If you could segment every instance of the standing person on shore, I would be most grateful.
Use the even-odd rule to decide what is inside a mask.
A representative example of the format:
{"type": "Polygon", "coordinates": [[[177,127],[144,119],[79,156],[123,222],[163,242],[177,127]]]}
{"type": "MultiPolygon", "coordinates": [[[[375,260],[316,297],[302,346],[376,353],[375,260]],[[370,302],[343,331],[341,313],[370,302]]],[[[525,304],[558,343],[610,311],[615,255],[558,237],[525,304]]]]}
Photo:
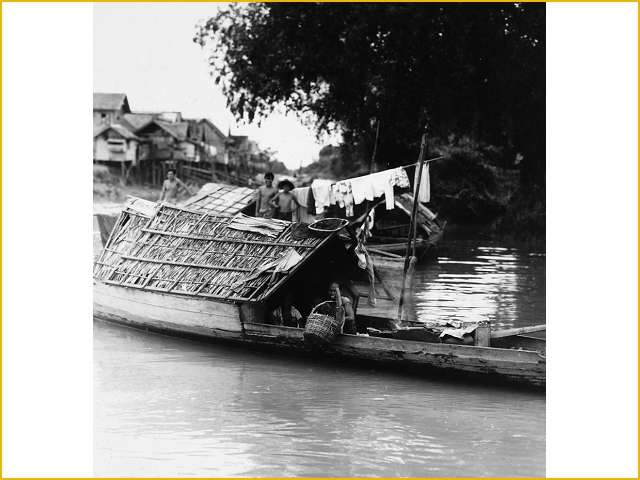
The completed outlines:
{"type": "Polygon", "coordinates": [[[294,186],[292,182],[288,180],[283,180],[277,186],[282,189],[272,200],[271,204],[276,210],[276,217],[281,220],[292,221],[294,210],[301,205],[291,192],[293,190],[294,186]]]}
{"type": "Polygon", "coordinates": [[[178,192],[180,188],[184,189],[190,196],[192,194],[188,187],[179,179],[175,175],[175,171],[171,169],[167,171],[167,179],[164,180],[160,196],[159,201],[160,202],[164,201],[168,203],[175,204],[177,203],[178,192]]]}
{"type": "Polygon", "coordinates": [[[264,174],[264,180],[265,184],[256,190],[255,203],[256,207],[255,214],[256,217],[271,218],[273,217],[273,206],[271,205],[271,201],[278,191],[273,185],[274,175],[270,171],[264,174]]]}

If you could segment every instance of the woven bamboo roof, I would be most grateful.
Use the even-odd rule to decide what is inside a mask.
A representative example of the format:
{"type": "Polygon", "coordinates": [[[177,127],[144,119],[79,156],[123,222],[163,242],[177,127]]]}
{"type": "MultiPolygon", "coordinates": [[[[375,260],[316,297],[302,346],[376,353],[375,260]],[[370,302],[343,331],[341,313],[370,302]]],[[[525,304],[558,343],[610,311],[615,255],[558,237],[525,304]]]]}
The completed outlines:
{"type": "Polygon", "coordinates": [[[313,253],[332,237],[295,239],[293,228],[295,224],[280,221],[282,229],[275,237],[229,228],[230,224],[238,219],[230,216],[197,212],[160,203],[150,218],[144,214],[149,211],[146,205],[142,208],[126,207],[121,214],[103,251],[94,264],[94,278],[106,283],[145,290],[233,301],[261,301],[277,289],[283,274],[274,272],[273,264],[288,256],[300,256],[298,263],[289,269],[289,273],[301,266],[313,253]]]}
{"type": "Polygon", "coordinates": [[[186,201],[183,206],[191,210],[204,212],[234,215],[240,212],[254,201],[254,190],[249,188],[223,184],[214,182],[205,184],[197,194],[186,201]]]}

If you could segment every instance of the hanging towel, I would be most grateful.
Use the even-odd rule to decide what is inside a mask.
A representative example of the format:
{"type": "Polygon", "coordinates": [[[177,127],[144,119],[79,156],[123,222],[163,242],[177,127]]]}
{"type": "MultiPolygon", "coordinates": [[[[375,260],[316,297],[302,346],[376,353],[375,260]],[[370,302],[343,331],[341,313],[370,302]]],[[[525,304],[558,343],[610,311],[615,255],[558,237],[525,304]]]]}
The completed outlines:
{"type": "Polygon", "coordinates": [[[345,209],[345,213],[347,217],[354,217],[354,198],[352,192],[351,184],[347,182],[347,190],[344,196],[345,209]]]}
{"type": "Polygon", "coordinates": [[[344,208],[344,199],[343,194],[341,190],[340,185],[341,181],[331,186],[332,190],[332,204],[337,204],[340,208],[344,208]]]}
{"type": "Polygon", "coordinates": [[[309,188],[308,192],[308,196],[306,202],[306,206],[310,214],[315,212],[315,199],[313,193],[313,189],[309,188]]]}
{"type": "Polygon", "coordinates": [[[310,187],[301,187],[297,188],[293,188],[292,193],[295,197],[298,202],[298,204],[302,206],[306,206],[308,198],[310,187]]]}
{"type": "MultiPolygon", "coordinates": [[[[429,167],[428,163],[424,165],[424,166],[418,192],[418,198],[419,202],[428,203],[430,200],[430,186],[429,167]]],[[[414,195],[415,191],[419,169],[419,166],[416,166],[416,171],[414,177],[414,195]]]]}
{"type": "Polygon", "coordinates": [[[351,217],[354,215],[353,210],[353,200],[352,189],[350,181],[342,181],[335,183],[332,187],[332,194],[331,203],[336,204],[341,208],[345,209],[346,216],[351,217]]]}
{"type": "Polygon", "coordinates": [[[311,187],[300,187],[292,190],[292,193],[298,201],[299,205],[294,211],[293,218],[293,222],[312,223],[318,219],[313,213],[315,210],[315,206],[313,203],[310,211],[308,207],[309,197],[313,199],[311,187]]]}
{"type": "Polygon", "coordinates": [[[325,207],[331,206],[331,187],[333,183],[331,180],[325,180],[317,179],[312,182],[311,187],[315,201],[316,213],[317,214],[324,212],[325,207]]]}
{"type": "Polygon", "coordinates": [[[378,197],[384,194],[385,198],[386,210],[392,210],[395,206],[394,191],[393,187],[392,170],[387,170],[371,175],[372,188],[374,193],[374,197],[378,197]]]}
{"type": "Polygon", "coordinates": [[[350,180],[352,189],[352,193],[355,204],[359,204],[366,200],[371,201],[375,198],[384,195],[387,210],[393,209],[395,205],[394,198],[394,191],[393,189],[395,181],[393,174],[394,169],[375,173],[355,178],[350,180]]]}
{"type": "Polygon", "coordinates": [[[373,190],[371,184],[368,178],[370,176],[364,176],[355,178],[350,181],[352,189],[353,198],[356,205],[361,204],[363,201],[368,200],[370,201],[374,199],[373,190]]]}
{"type": "Polygon", "coordinates": [[[406,188],[410,187],[410,183],[408,175],[403,167],[399,167],[391,171],[391,177],[393,185],[399,188],[406,188]]]}

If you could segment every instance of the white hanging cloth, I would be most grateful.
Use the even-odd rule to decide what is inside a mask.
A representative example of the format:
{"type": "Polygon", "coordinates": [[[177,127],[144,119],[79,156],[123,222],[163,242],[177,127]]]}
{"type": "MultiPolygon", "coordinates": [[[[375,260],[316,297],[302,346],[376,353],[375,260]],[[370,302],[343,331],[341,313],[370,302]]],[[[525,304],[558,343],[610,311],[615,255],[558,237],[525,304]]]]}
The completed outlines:
{"type": "Polygon", "coordinates": [[[421,180],[419,185],[417,185],[418,175],[419,169],[419,165],[415,167],[414,184],[414,195],[415,193],[415,189],[418,188],[418,201],[424,203],[428,203],[430,200],[430,186],[429,167],[429,163],[426,163],[423,168],[421,180]]]}

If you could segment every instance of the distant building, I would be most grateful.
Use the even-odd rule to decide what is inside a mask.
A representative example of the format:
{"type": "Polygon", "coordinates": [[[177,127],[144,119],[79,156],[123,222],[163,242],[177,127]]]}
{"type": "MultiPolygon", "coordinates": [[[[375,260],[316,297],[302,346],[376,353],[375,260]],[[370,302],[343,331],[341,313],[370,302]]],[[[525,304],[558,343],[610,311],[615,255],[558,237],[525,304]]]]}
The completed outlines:
{"type": "Polygon", "coordinates": [[[107,125],[94,127],[94,152],[93,150],[94,161],[105,162],[127,162],[133,165],[137,164],[139,153],[139,148],[144,141],[125,126],[118,124],[107,125]]]}
{"type": "Polygon", "coordinates": [[[125,114],[131,112],[126,94],[116,93],[93,93],[93,123],[94,127],[108,125],[115,123],[120,123],[125,114]]]}
{"type": "Polygon", "coordinates": [[[189,123],[188,138],[198,143],[202,150],[202,161],[206,161],[214,163],[225,163],[227,144],[228,139],[221,130],[216,127],[209,119],[199,119],[197,120],[185,120],[189,123]]]}
{"type": "MultiPolygon", "coordinates": [[[[210,171],[214,164],[226,164],[237,172],[254,170],[263,171],[267,168],[268,156],[259,150],[257,143],[242,135],[226,135],[209,119],[185,119],[180,112],[144,111],[132,112],[126,95],[118,93],[94,93],[93,119],[94,123],[94,162],[120,162],[124,173],[127,167],[137,166],[134,172],[140,179],[150,179],[154,183],[163,178],[162,174],[168,167],[175,168],[187,163],[203,163],[211,166],[191,165],[192,170],[201,172],[210,171]]],[[[226,167],[221,170],[228,172],[230,170],[226,167]]]]}
{"type": "Polygon", "coordinates": [[[152,112],[144,111],[140,111],[135,113],[138,115],[142,115],[151,117],[154,119],[170,123],[178,123],[183,121],[181,112],[169,111],[162,111],[152,112]]]}
{"type": "Polygon", "coordinates": [[[144,139],[148,146],[140,160],[181,161],[196,162],[200,161],[200,153],[197,143],[187,137],[189,122],[170,123],[153,119],[146,124],[135,131],[136,135],[144,139]]]}
{"type": "Polygon", "coordinates": [[[229,158],[229,163],[242,166],[247,166],[253,163],[253,157],[258,155],[260,152],[258,145],[255,141],[250,140],[248,136],[240,135],[233,135],[229,134],[228,137],[227,146],[229,158]]]}

